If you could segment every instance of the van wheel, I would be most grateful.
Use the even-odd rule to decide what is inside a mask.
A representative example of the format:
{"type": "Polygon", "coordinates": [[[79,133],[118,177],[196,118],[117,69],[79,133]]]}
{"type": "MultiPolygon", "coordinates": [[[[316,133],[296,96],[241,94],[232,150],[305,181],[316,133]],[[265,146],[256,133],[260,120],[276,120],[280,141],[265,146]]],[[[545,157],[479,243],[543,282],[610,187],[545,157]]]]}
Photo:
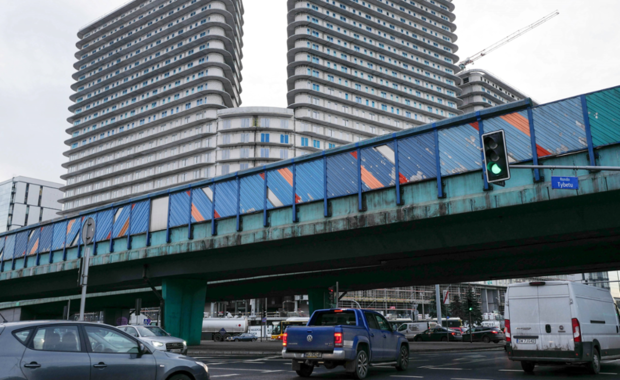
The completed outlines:
{"type": "Polygon", "coordinates": [[[490,343],[490,338],[488,336],[484,336],[482,340],[484,343],[490,343]]]}
{"type": "Polygon", "coordinates": [[[301,364],[299,370],[296,370],[297,375],[304,378],[310,377],[313,371],[314,367],[313,365],[301,364]]]}
{"type": "Polygon", "coordinates": [[[353,375],[355,379],[365,379],[368,373],[369,364],[369,360],[368,353],[364,349],[360,349],[357,353],[354,363],[355,367],[353,375]]]}
{"type": "Polygon", "coordinates": [[[600,373],[600,369],[601,365],[600,360],[600,354],[598,348],[595,348],[593,353],[593,357],[592,362],[588,363],[588,367],[591,373],[596,375],[600,373]]]}
{"type": "Polygon", "coordinates": [[[528,373],[532,373],[534,372],[535,364],[536,366],[535,362],[525,361],[521,361],[521,365],[524,372],[528,373]]]}
{"type": "Polygon", "coordinates": [[[404,371],[408,368],[409,360],[409,350],[406,345],[402,345],[400,351],[400,353],[398,361],[396,367],[397,371],[404,371]]]}

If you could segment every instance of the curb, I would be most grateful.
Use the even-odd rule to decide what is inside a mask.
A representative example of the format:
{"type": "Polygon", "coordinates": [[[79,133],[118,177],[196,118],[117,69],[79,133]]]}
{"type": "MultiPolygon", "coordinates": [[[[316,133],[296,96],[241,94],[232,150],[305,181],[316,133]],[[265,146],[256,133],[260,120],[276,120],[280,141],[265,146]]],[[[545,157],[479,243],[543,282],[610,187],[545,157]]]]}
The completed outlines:
{"type": "Polygon", "coordinates": [[[188,351],[188,356],[198,354],[221,355],[233,355],[237,354],[244,355],[271,355],[280,354],[281,356],[282,351],[225,351],[221,351],[210,350],[206,351],[188,351]]]}

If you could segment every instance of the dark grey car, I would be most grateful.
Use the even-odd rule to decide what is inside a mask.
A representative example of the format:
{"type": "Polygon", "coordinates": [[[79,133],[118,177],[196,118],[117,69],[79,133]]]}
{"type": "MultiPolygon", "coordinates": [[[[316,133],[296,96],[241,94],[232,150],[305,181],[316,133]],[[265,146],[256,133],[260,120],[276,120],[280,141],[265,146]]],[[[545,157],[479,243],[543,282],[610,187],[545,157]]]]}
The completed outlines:
{"type": "Polygon", "coordinates": [[[0,323],[0,380],[103,380],[107,379],[158,380],[209,380],[208,366],[189,357],[158,350],[111,326],[93,323],[48,321],[0,323]]]}

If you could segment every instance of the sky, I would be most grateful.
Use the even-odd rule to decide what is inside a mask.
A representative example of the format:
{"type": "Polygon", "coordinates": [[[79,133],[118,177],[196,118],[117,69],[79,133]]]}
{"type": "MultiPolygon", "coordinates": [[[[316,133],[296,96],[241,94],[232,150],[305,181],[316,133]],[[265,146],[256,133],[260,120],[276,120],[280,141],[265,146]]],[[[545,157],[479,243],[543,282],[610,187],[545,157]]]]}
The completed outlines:
{"type": "MultiPolygon", "coordinates": [[[[60,166],[68,160],[65,156],[68,122],[72,79],[78,29],[124,4],[128,0],[0,0],[0,153],[0,182],[18,175],[58,182],[66,170],[60,166]]],[[[617,17],[620,13],[620,0],[454,0],[459,50],[457,54],[463,59],[487,47],[517,30],[530,24],[557,9],[561,15],[476,62],[473,67],[489,70],[538,102],[543,103],[620,84],[620,49],[615,45],[620,39],[617,17]]],[[[243,106],[263,106],[286,107],[287,25],[286,0],[245,0],[242,97],[243,106]]]]}

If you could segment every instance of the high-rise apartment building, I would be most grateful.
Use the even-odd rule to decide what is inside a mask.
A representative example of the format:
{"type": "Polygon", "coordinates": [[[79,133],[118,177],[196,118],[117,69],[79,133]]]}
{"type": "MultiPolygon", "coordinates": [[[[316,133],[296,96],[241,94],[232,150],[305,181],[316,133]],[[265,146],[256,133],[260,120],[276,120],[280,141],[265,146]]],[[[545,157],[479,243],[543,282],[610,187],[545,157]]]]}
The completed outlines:
{"type": "Polygon", "coordinates": [[[340,140],[346,135],[356,141],[420,125],[461,114],[459,94],[458,61],[453,6],[450,0],[385,1],[379,0],[328,1],[323,0],[288,0],[288,78],[288,104],[295,112],[295,117],[317,133],[340,140]]]}
{"type": "Polygon", "coordinates": [[[9,180],[0,182],[0,233],[43,222],[56,218],[61,210],[61,205],[59,202],[63,195],[59,189],[64,185],[60,184],[26,177],[14,177],[9,180]]]}
{"type": "Polygon", "coordinates": [[[64,204],[64,215],[148,192],[215,175],[216,129],[208,122],[215,120],[219,109],[239,107],[241,90],[243,7],[242,0],[135,0],[83,28],[78,35],[75,69],[71,111],[74,115],[67,120],[73,125],[66,130],[70,137],[66,142],[70,149],[65,154],[70,160],[62,166],[67,168],[64,204]]]}
{"type": "Polygon", "coordinates": [[[470,69],[459,73],[461,91],[460,98],[463,102],[459,107],[464,113],[468,113],[513,102],[527,98],[527,96],[495,75],[487,71],[480,69],[470,69]]]}

